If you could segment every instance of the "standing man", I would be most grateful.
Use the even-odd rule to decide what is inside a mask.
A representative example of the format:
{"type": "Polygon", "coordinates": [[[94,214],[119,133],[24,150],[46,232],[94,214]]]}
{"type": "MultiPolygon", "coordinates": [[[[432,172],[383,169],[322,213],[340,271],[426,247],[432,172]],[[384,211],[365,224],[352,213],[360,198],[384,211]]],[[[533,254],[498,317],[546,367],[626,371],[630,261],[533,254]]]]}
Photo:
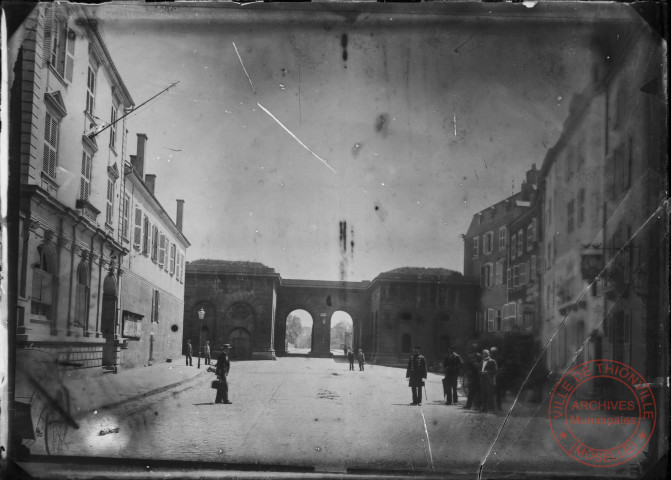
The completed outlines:
{"type": "Polygon", "coordinates": [[[411,387],[412,393],[413,405],[421,405],[422,399],[422,388],[424,385],[424,381],[427,377],[427,369],[425,357],[422,356],[420,352],[421,347],[416,345],[414,348],[414,352],[410,359],[409,358],[406,374],[406,378],[409,379],[409,386],[411,387]]]}
{"type": "Polygon", "coordinates": [[[481,401],[480,388],[481,384],[479,376],[479,373],[482,362],[482,356],[474,350],[468,357],[468,361],[466,365],[466,370],[465,377],[468,388],[468,393],[465,408],[468,409],[472,408],[475,409],[479,409],[481,405],[481,401]]]}
{"type": "Polygon", "coordinates": [[[358,359],[359,367],[360,371],[364,371],[365,357],[364,352],[363,354],[362,349],[359,349],[358,352],[358,359]]]}
{"type": "Polygon", "coordinates": [[[496,378],[498,371],[498,367],[496,361],[489,357],[489,350],[483,350],[482,357],[482,363],[480,368],[481,390],[481,411],[485,412],[489,410],[495,411],[495,401],[494,397],[495,393],[494,389],[496,382],[496,378]]]}
{"type": "Polygon", "coordinates": [[[228,355],[228,353],[231,347],[228,343],[222,346],[222,353],[218,356],[215,374],[217,375],[217,379],[222,382],[222,386],[218,388],[215,400],[215,404],[233,404],[228,398],[228,389],[227,378],[230,368],[230,361],[228,355]]]}
{"type": "Polygon", "coordinates": [[[352,371],[354,370],[354,364],[353,366],[354,358],[354,354],[353,350],[349,350],[348,353],[349,366],[349,370],[352,371]]]}
{"type": "Polygon", "coordinates": [[[458,403],[457,383],[459,374],[463,364],[463,360],[455,351],[454,344],[448,348],[448,354],[444,361],[444,365],[446,389],[446,404],[449,405],[458,403]]]}
{"type": "Polygon", "coordinates": [[[507,372],[506,363],[498,353],[498,350],[495,346],[490,349],[490,355],[492,359],[496,361],[498,368],[496,382],[494,387],[495,395],[495,406],[497,410],[502,410],[502,402],[507,386],[507,372]]]}
{"type": "Polygon", "coordinates": [[[193,348],[190,340],[187,340],[186,351],[186,366],[192,366],[192,360],[193,348]]]}
{"type": "Polygon", "coordinates": [[[204,351],[204,355],[205,359],[204,360],[205,365],[210,365],[211,363],[211,353],[209,341],[205,341],[204,351]]]}

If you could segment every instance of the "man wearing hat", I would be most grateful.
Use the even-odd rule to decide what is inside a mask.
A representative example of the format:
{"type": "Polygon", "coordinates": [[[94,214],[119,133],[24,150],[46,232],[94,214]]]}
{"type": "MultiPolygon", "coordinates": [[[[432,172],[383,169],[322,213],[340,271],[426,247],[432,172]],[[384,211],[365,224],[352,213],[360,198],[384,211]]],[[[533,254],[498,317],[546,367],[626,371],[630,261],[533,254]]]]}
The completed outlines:
{"type": "Polygon", "coordinates": [[[444,369],[445,373],[444,384],[444,390],[446,397],[445,403],[449,405],[458,403],[457,382],[460,371],[463,365],[463,360],[455,351],[454,345],[448,347],[448,354],[444,361],[444,369]]]}
{"type": "Polygon", "coordinates": [[[215,404],[221,403],[222,404],[233,404],[228,398],[228,390],[227,377],[230,367],[230,361],[228,355],[228,353],[231,347],[228,343],[222,346],[222,352],[218,358],[215,373],[217,377],[222,383],[222,387],[217,389],[217,392],[215,400],[215,404]]]}
{"type": "Polygon", "coordinates": [[[498,371],[498,367],[496,361],[490,357],[490,352],[487,350],[483,350],[482,355],[482,362],[480,367],[481,391],[481,411],[485,412],[489,410],[494,411],[495,409],[495,401],[494,397],[495,393],[494,389],[496,384],[496,378],[498,371]]]}
{"type": "Polygon", "coordinates": [[[409,359],[406,373],[406,377],[409,379],[409,385],[412,390],[413,405],[421,405],[422,399],[422,388],[424,385],[424,381],[427,377],[427,370],[425,357],[420,352],[421,346],[414,345],[414,354],[409,359]]]}

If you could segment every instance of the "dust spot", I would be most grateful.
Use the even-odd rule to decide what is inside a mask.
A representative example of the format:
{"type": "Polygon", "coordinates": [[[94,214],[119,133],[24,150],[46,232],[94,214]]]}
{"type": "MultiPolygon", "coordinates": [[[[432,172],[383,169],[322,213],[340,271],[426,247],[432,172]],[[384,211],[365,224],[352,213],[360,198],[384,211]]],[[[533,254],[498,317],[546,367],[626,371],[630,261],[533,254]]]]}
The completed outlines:
{"type": "Polygon", "coordinates": [[[360,143],[355,143],[353,146],[351,151],[353,156],[356,158],[364,144],[360,143]]]}
{"type": "Polygon", "coordinates": [[[375,123],[375,128],[376,132],[380,134],[382,137],[386,137],[388,133],[389,123],[389,115],[385,113],[377,116],[375,123]]]}
{"type": "Polygon", "coordinates": [[[387,217],[388,213],[384,207],[378,202],[376,202],[374,208],[375,211],[380,219],[380,220],[385,221],[387,217]]]}

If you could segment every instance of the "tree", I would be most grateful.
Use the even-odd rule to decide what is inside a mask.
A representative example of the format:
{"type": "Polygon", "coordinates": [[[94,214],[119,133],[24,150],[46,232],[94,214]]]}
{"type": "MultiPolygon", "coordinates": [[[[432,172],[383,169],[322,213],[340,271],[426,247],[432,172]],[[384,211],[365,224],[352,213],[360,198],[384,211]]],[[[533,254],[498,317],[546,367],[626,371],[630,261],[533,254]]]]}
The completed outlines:
{"type": "Polygon", "coordinates": [[[297,341],[303,330],[303,327],[300,318],[292,314],[290,314],[287,319],[286,326],[286,338],[287,342],[295,345],[297,341]]]}
{"type": "Polygon", "coordinates": [[[352,330],[352,325],[344,321],[339,321],[336,325],[332,326],[331,331],[331,347],[341,348],[340,346],[346,343],[346,333],[351,334],[352,330]]]}

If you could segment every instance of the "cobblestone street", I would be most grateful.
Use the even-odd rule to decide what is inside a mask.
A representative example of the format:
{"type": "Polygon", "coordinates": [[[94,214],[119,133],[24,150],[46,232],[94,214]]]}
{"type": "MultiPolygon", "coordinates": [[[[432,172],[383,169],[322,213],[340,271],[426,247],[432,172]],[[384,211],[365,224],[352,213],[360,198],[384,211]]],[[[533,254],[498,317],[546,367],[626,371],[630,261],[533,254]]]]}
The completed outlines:
{"type": "Polygon", "coordinates": [[[229,379],[231,405],[214,405],[215,391],[209,387],[214,375],[206,372],[176,389],[82,418],[79,429],[69,431],[63,455],[74,455],[199,461],[274,466],[304,466],[327,472],[364,471],[434,471],[476,476],[482,458],[490,454],[483,473],[510,471],[512,467],[526,471],[568,471],[594,475],[599,473],[564,456],[552,439],[544,413],[510,419],[502,436],[508,448],[489,451],[506,414],[482,414],[466,410],[461,406],[447,406],[443,404],[441,376],[429,373],[426,397],[421,407],[412,406],[404,369],[367,365],[365,372],[349,371],[347,362],[342,360],[286,357],[273,362],[233,362],[229,379]]]}

